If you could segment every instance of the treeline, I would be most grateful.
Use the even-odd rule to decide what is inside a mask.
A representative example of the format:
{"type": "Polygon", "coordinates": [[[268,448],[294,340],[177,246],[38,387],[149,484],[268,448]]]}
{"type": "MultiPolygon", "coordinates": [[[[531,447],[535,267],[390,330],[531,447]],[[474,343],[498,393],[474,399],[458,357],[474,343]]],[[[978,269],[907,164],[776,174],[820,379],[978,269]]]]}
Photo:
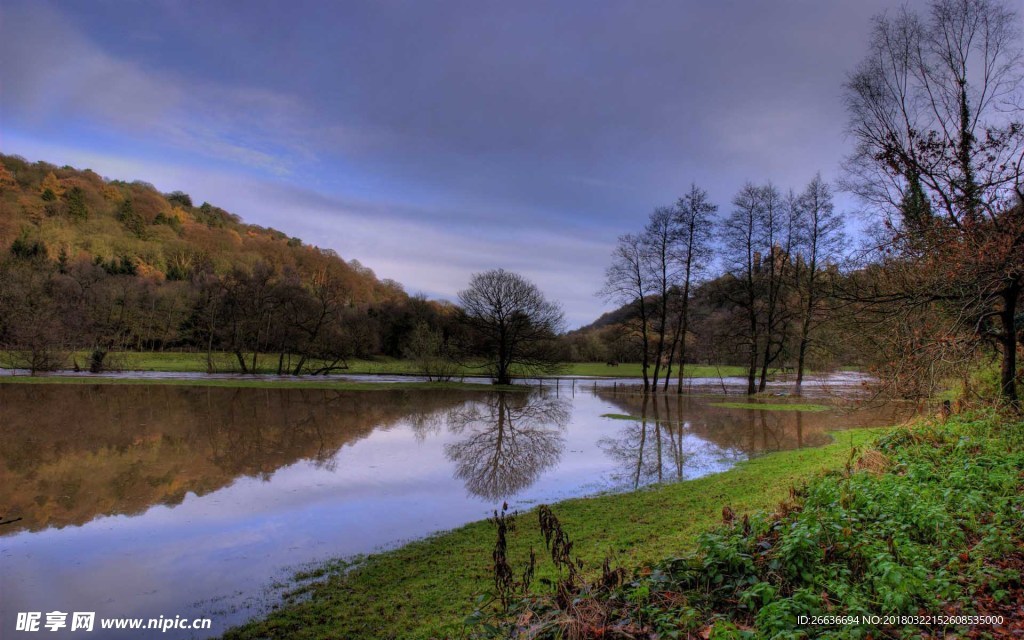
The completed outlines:
{"type": "Polygon", "coordinates": [[[601,295],[624,306],[601,323],[564,338],[572,358],[641,361],[645,388],[668,387],[675,370],[677,390],[682,390],[682,373],[687,362],[729,363],[746,366],[749,394],[764,390],[771,368],[793,368],[799,389],[810,355],[834,356],[819,339],[836,308],[834,293],[842,259],[843,221],[834,209],[831,189],[818,175],[799,193],[782,193],[776,186],[747,184],[735,195],[728,215],[716,215],[718,208],[696,184],[672,206],[655,208],[642,231],[619,237],[601,295]]]}
{"type": "Polygon", "coordinates": [[[452,307],[408,296],[396,282],[378,279],[357,261],[345,262],[332,251],[306,245],[275,230],[241,223],[237,217],[206,202],[196,207],[186,193],[161,194],[149,184],[105,180],[93,172],[26,161],[16,156],[0,156],[0,346],[12,366],[38,371],[77,366],[98,372],[109,366],[109,353],[125,350],[157,351],[167,349],[234,353],[239,372],[266,368],[266,354],[273,354],[272,366],[282,373],[320,373],[344,367],[347,358],[374,354],[403,355],[418,324],[442,329],[451,322],[452,307]],[[81,350],[90,354],[85,361],[70,357],[81,350]]]}
{"type": "Polygon", "coordinates": [[[874,19],[867,55],[843,84],[852,150],[845,163],[842,187],[858,197],[877,222],[857,252],[857,263],[841,269],[847,250],[828,187],[817,177],[800,194],[782,193],[773,185],[745,185],[733,198],[730,212],[715,223],[703,192],[696,188],[673,207],[655,210],[643,232],[620,237],[602,293],[624,304],[611,324],[569,336],[575,351],[594,346],[644,361],[647,387],[691,356],[690,343],[714,360],[746,365],[749,393],[764,389],[769,367],[794,367],[799,381],[806,364],[826,347],[856,354],[901,396],[929,397],[957,378],[966,397],[984,393],[977,365],[998,359],[998,380],[993,386],[1003,401],[1018,408],[1019,354],[1024,336],[1024,68],[1018,13],[998,1],[935,0],[924,14],[906,8],[874,19]],[[711,251],[718,259],[719,273],[695,273],[705,278],[690,297],[695,265],[711,251]],[[687,221],[698,219],[705,235],[687,233],[687,221]]]}

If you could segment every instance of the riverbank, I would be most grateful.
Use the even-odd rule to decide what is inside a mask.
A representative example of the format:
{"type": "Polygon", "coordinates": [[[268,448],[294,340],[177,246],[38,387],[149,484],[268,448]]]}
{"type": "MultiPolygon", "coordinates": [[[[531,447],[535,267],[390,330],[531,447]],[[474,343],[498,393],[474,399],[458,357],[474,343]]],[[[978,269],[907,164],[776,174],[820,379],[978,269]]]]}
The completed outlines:
{"type": "MultiPolygon", "coordinates": [[[[386,637],[419,638],[458,636],[464,631],[463,621],[473,608],[474,599],[492,588],[491,560],[495,529],[484,520],[351,563],[330,563],[302,577],[291,589],[284,605],[265,618],[227,632],[226,638],[287,638],[386,637]]],[[[851,450],[874,441],[883,429],[838,432],[832,444],[819,448],[774,453],[747,461],[721,474],[645,490],[561,502],[553,507],[575,543],[574,552],[590,567],[597,567],[610,550],[621,567],[635,567],[695,547],[699,535],[721,521],[723,506],[728,505],[739,514],[771,508],[789,495],[789,488],[827,470],[840,468],[851,457],[851,450]]],[[[513,566],[523,567],[531,547],[544,549],[534,512],[521,515],[516,535],[510,540],[509,557],[513,566]]],[[[537,578],[555,577],[541,566],[537,578]]]]}
{"type": "Polygon", "coordinates": [[[636,573],[602,575],[603,582],[564,576],[557,590],[512,597],[507,614],[483,606],[473,617],[476,632],[493,629],[486,637],[519,637],[522,621],[529,620],[530,638],[590,637],[593,629],[604,629],[599,637],[826,638],[914,637],[1018,638],[1024,630],[1024,525],[1024,425],[1018,415],[1003,417],[987,412],[895,429],[849,460],[843,467],[799,487],[770,514],[742,515],[723,510],[724,523],[700,537],[692,553],[674,552],[636,573]]]}

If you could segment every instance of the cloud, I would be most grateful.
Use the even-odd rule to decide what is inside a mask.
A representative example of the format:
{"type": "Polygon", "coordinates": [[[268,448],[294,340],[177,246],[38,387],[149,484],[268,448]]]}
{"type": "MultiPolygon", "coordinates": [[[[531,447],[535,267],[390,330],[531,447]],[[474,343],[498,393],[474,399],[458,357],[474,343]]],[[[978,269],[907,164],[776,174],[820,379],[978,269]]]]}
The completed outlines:
{"type": "Polygon", "coordinates": [[[466,0],[431,2],[261,3],[240,12],[230,3],[52,3],[8,0],[4,5],[0,46],[4,149],[61,163],[87,164],[118,178],[149,180],[166,190],[181,189],[234,211],[246,219],[337,250],[414,289],[450,298],[468,281],[469,273],[499,266],[521,271],[569,309],[571,323],[586,323],[607,307],[594,297],[616,236],[641,229],[652,208],[671,203],[694,181],[708,190],[724,215],[734,194],[746,180],[799,189],[816,171],[835,177],[843,153],[842,78],[863,54],[871,17],[891,0],[837,3],[796,0],[774,3],[655,0],[639,3],[558,2],[479,3],[466,0]]]}
{"type": "MultiPolygon", "coordinates": [[[[0,58],[12,62],[0,66],[4,112],[11,121],[42,129],[51,126],[61,127],[84,121],[95,128],[122,133],[134,139],[167,145],[191,154],[256,168],[277,175],[289,174],[292,164],[310,161],[315,155],[306,141],[323,139],[313,136],[306,123],[311,116],[298,99],[261,88],[219,85],[188,78],[168,70],[148,68],[137,62],[113,56],[84,35],[61,14],[43,4],[16,5],[4,10],[0,58]]],[[[150,33],[149,40],[158,40],[160,36],[150,33]]]]}

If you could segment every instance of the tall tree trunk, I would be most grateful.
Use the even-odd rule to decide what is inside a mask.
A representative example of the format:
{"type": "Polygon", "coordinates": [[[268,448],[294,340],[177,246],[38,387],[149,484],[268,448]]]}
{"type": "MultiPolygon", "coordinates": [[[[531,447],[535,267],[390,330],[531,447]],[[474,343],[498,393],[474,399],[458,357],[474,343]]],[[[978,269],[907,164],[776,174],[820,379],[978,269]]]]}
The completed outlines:
{"type": "Polygon", "coordinates": [[[646,306],[642,296],[640,299],[640,315],[641,327],[642,349],[642,368],[643,390],[646,395],[650,389],[650,385],[648,373],[649,365],[649,357],[650,345],[648,321],[646,306]]]}
{"type": "Polygon", "coordinates": [[[683,321],[680,329],[679,356],[678,360],[679,364],[677,376],[677,393],[680,394],[683,392],[683,382],[685,371],[686,347],[686,337],[688,330],[688,303],[684,301],[682,314],[683,316],[683,321]]]}
{"type": "Polygon", "coordinates": [[[207,373],[213,373],[214,371],[212,356],[213,330],[211,326],[208,337],[206,355],[207,373]]]}
{"type": "Polygon", "coordinates": [[[1004,304],[1000,316],[1002,327],[1001,395],[1004,400],[1015,407],[1019,407],[1016,385],[1016,362],[1017,334],[1015,320],[1017,306],[1019,301],[1020,287],[1017,283],[1013,283],[1002,294],[1004,304]]]}
{"type": "Polygon", "coordinates": [[[807,349],[810,341],[810,331],[814,307],[815,281],[816,257],[812,250],[812,256],[811,263],[809,267],[810,271],[808,278],[808,301],[806,307],[803,309],[804,315],[801,327],[801,336],[798,351],[798,355],[795,390],[795,395],[800,395],[803,381],[807,349]]]}
{"type": "Polygon", "coordinates": [[[666,366],[663,390],[667,393],[672,371],[672,364],[675,357],[676,350],[678,345],[679,335],[678,322],[677,327],[674,331],[670,345],[670,349],[666,366]]]}
{"type": "Polygon", "coordinates": [[[798,350],[797,371],[797,376],[795,386],[795,394],[800,396],[804,373],[806,353],[809,342],[808,333],[808,327],[805,322],[805,325],[802,329],[802,334],[798,350]]]}
{"type": "Polygon", "coordinates": [[[657,338],[658,342],[655,357],[655,362],[653,376],[653,389],[656,391],[660,375],[661,363],[665,345],[665,337],[667,325],[667,317],[668,295],[667,290],[663,286],[663,291],[659,311],[659,321],[657,338]]]}
{"type": "Polygon", "coordinates": [[[748,368],[748,382],[747,395],[756,395],[756,385],[758,350],[755,340],[750,349],[750,360],[748,368]]]}
{"type": "Polygon", "coordinates": [[[241,373],[245,374],[249,372],[244,356],[240,350],[236,349],[234,352],[241,368],[241,373]]]}

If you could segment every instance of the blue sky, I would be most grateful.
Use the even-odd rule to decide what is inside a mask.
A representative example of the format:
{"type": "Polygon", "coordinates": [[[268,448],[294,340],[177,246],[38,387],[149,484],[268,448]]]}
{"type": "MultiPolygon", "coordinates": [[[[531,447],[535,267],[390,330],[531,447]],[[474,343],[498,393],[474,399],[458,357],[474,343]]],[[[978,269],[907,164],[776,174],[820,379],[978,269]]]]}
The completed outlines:
{"type": "MultiPolygon", "coordinates": [[[[773,180],[782,188],[801,188],[818,170],[831,181],[850,145],[843,136],[842,81],[864,53],[872,15],[897,6],[881,0],[846,2],[816,0],[627,2],[580,0],[552,2],[177,2],[4,0],[0,19],[0,150],[32,159],[91,168],[110,178],[148,180],[163,191],[182,190],[241,215],[245,221],[273,227],[325,247],[429,296],[452,299],[474,272],[499,267],[521,272],[564,306],[571,327],[589,322],[610,306],[595,296],[617,235],[638,230],[653,207],[671,203],[695,180],[724,211],[743,182],[773,180]]],[[[840,197],[842,209],[856,204],[840,197]]]]}

